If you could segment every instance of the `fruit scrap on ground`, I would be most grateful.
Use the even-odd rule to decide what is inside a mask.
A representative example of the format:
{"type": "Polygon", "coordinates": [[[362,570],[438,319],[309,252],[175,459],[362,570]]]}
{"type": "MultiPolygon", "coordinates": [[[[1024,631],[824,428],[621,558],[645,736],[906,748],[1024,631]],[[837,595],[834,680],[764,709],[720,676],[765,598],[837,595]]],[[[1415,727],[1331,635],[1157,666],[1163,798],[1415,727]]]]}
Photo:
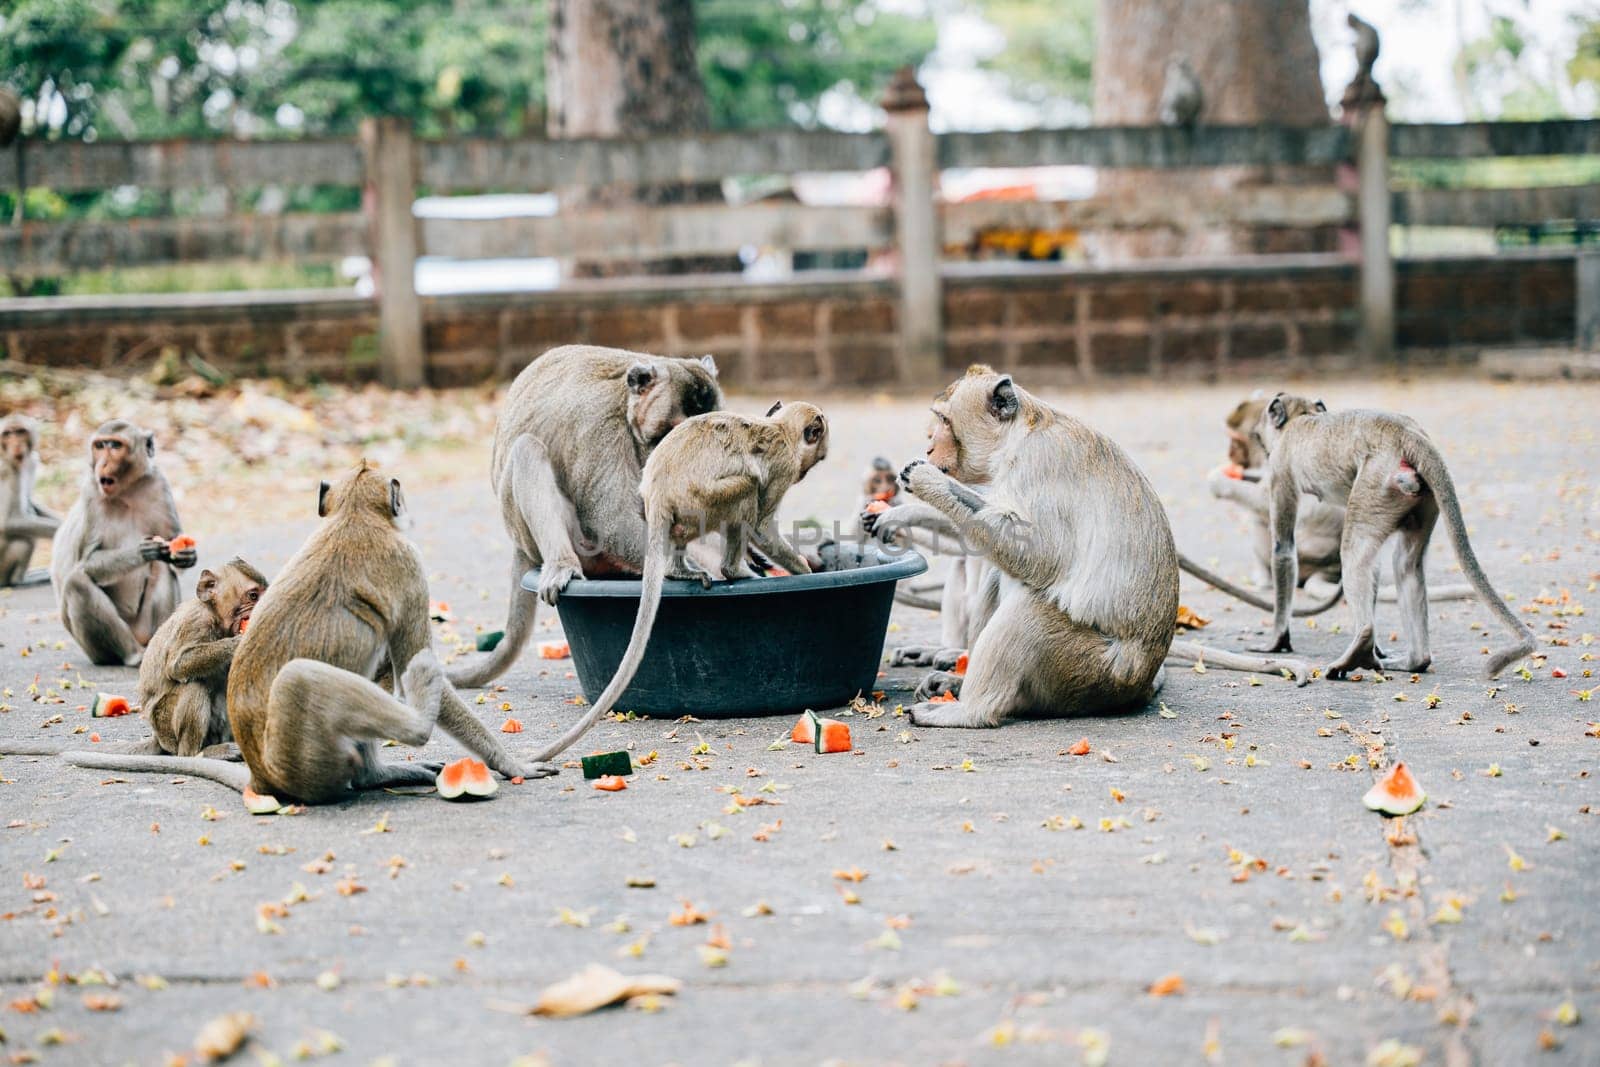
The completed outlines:
{"type": "Polygon", "coordinates": [[[435,780],[440,797],[451,800],[461,799],[473,800],[491,797],[497,792],[498,784],[484,762],[468,757],[446,765],[435,780]]]}
{"type": "Polygon", "coordinates": [[[597,779],[594,784],[594,788],[601,791],[614,792],[625,790],[627,786],[626,780],[622,777],[617,775],[606,775],[597,779]]]}
{"type": "Polygon", "coordinates": [[[1364,795],[1363,802],[1368,809],[1394,816],[1407,815],[1421,809],[1426,799],[1426,794],[1403,762],[1398,762],[1364,795]]]}
{"type": "Polygon", "coordinates": [[[553,660],[567,659],[571,656],[570,644],[565,641],[552,641],[539,644],[539,654],[542,659],[553,660]]]}
{"type": "Polygon", "coordinates": [[[612,1004],[639,996],[675,995],[681,988],[681,981],[664,975],[625,976],[603,965],[591,964],[582,971],[545,989],[529,1013],[559,1018],[581,1015],[612,1004]]]}
{"type": "Polygon", "coordinates": [[[1076,756],[1088,755],[1092,750],[1090,743],[1085,736],[1068,749],[1069,754],[1076,756]]]}
{"type": "Polygon", "coordinates": [[[504,630],[495,630],[478,634],[475,639],[475,649],[480,652],[492,652],[504,638],[504,630]]]}
{"type": "Polygon", "coordinates": [[[814,748],[817,753],[851,752],[852,744],[849,726],[841,721],[830,719],[819,719],[814,742],[814,748]]]}
{"type": "Polygon", "coordinates": [[[1198,629],[1207,626],[1210,620],[1200,615],[1192,609],[1184,605],[1180,604],[1177,609],[1176,621],[1179,628],[1198,629]]]}
{"type": "Polygon", "coordinates": [[[584,779],[595,779],[607,776],[626,776],[634,773],[630,754],[626,750],[594,754],[582,757],[581,764],[584,779]]]}
{"type": "Polygon", "coordinates": [[[242,795],[244,805],[251,814],[260,815],[274,814],[281,810],[281,804],[276,798],[270,795],[257,793],[253,789],[246,787],[242,795]]]}
{"type": "Polygon", "coordinates": [[[117,717],[130,714],[132,709],[127,698],[115,694],[97,693],[91,708],[91,717],[117,717]]]}
{"type": "Polygon", "coordinates": [[[518,733],[523,732],[524,728],[523,724],[520,720],[513,717],[508,717],[500,728],[501,732],[510,733],[518,733]]]}

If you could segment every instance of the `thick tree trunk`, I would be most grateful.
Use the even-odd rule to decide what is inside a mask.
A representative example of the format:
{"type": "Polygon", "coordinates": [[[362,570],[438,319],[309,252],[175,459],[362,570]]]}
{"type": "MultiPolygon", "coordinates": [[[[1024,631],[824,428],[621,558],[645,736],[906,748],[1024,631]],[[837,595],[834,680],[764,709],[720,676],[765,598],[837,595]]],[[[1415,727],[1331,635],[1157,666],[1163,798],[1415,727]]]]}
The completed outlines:
{"type": "MultiPolygon", "coordinates": [[[[1307,0],[1234,0],[1217,4],[1178,0],[1099,0],[1093,107],[1096,125],[1144,125],[1158,123],[1168,61],[1186,59],[1203,90],[1200,124],[1322,125],[1329,122],[1307,0]]],[[[1336,236],[1331,230],[1234,228],[1157,231],[1099,237],[1092,246],[1102,259],[1111,260],[1156,256],[1205,255],[1332,249],[1336,236]]],[[[1330,182],[1333,174],[1325,168],[1276,168],[1240,167],[1188,172],[1124,170],[1101,172],[1100,190],[1108,196],[1160,197],[1184,190],[1224,190],[1252,184],[1330,182]]]]}
{"type": "MultiPolygon", "coordinates": [[[[709,124],[705,92],[696,61],[696,33],[692,0],[549,0],[550,14],[546,64],[547,130],[551,138],[621,138],[705,130],[709,124]]],[[[679,183],[633,187],[594,187],[561,191],[562,207],[631,203],[664,204],[716,202],[723,200],[719,183],[686,184],[679,183]]],[[[737,256],[699,256],[656,260],[646,263],[615,261],[574,263],[572,274],[585,277],[738,269],[737,256]]]]}

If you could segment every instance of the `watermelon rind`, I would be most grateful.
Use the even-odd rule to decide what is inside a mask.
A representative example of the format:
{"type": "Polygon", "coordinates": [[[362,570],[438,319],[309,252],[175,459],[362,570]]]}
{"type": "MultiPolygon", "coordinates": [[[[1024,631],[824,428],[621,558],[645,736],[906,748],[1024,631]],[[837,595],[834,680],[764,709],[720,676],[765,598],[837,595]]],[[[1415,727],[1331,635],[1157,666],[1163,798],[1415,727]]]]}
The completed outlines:
{"type": "Polygon", "coordinates": [[[1370,810],[1393,816],[1404,816],[1415,812],[1423,806],[1427,798],[1425,792],[1405,767],[1405,763],[1399,763],[1369,789],[1363,798],[1364,805],[1370,810]],[[1396,797],[1387,787],[1388,780],[1399,774],[1403,774],[1416,786],[1415,797],[1404,798],[1396,797]]]}

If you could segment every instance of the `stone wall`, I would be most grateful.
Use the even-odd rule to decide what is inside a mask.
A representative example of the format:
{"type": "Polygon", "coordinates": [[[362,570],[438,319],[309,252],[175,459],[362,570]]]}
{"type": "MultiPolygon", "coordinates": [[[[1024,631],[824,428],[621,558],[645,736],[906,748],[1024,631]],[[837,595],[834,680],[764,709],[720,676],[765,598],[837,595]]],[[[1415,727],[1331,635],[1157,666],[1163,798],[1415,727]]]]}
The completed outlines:
{"type": "MultiPolygon", "coordinates": [[[[951,265],[944,274],[945,364],[952,371],[983,361],[1039,381],[1069,383],[1130,374],[1214,378],[1348,363],[1356,360],[1356,267],[1337,256],[1311,255],[1143,265],[1137,270],[999,265],[951,265]]],[[[583,283],[561,292],[429,298],[423,302],[429,377],[435,385],[459,385],[512,376],[539,353],[559,343],[586,342],[677,354],[714,354],[733,388],[793,383],[842,387],[893,384],[897,370],[897,299],[892,280],[821,271],[777,284],[710,278],[583,283]]],[[[9,359],[34,364],[134,372],[166,344],[197,352],[232,374],[363,381],[377,376],[377,315],[371,302],[343,293],[316,292],[41,299],[0,301],[0,340],[9,359]]],[[[1404,361],[1472,360],[1479,348],[1572,343],[1575,329],[1575,260],[1571,253],[1399,261],[1398,340],[1404,361]]]]}

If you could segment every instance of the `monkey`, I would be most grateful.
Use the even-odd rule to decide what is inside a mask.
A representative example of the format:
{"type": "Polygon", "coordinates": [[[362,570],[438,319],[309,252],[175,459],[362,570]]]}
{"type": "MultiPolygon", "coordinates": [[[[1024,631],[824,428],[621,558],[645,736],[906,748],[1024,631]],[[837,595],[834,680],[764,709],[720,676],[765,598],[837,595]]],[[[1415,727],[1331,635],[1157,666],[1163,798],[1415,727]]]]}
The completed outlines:
{"type": "MultiPolygon", "coordinates": [[[[879,514],[896,509],[901,517],[895,523],[895,542],[926,553],[938,554],[939,550],[938,523],[953,532],[948,523],[930,509],[905,502],[896,476],[894,464],[884,456],[874,457],[865,473],[858,525],[861,532],[870,535],[879,514]],[[915,520],[908,520],[907,511],[916,511],[915,520]],[[932,536],[919,535],[926,528],[932,536]]],[[[941,611],[945,608],[945,597],[941,591],[945,583],[934,575],[917,580],[907,580],[897,584],[895,601],[919,609],[941,611]],[[931,599],[929,594],[941,590],[940,600],[931,599]]],[[[959,581],[959,576],[952,573],[951,577],[959,581]]]]}
{"type": "Polygon", "coordinates": [[[157,752],[176,756],[218,755],[233,748],[225,694],[230,667],[247,622],[268,584],[263,574],[237,556],[220,568],[220,574],[207,569],[200,573],[194,599],[183,603],[153,635],[140,668],[141,708],[151,727],[157,752]]]}
{"type": "Polygon", "coordinates": [[[0,420],[0,587],[40,584],[48,580],[47,572],[28,570],[37,540],[53,537],[62,522],[60,516],[40,504],[34,495],[39,463],[37,429],[33,421],[14,412],[0,420]]]}
{"type": "Polygon", "coordinates": [[[724,540],[720,575],[731,582],[755,576],[746,561],[746,540],[753,541],[761,552],[795,574],[811,573],[810,564],[777,533],[773,518],[785,493],[828,453],[828,426],[822,411],[807,403],[776,404],[760,419],[725,413],[702,414],[688,419],[665,436],[645,463],[640,488],[647,524],[648,547],[644,560],[640,602],[630,640],[617,669],[593,707],[551,748],[558,752],[577,742],[599,718],[610,712],[635,677],[653,629],[666,578],[698,580],[708,588],[712,577],[684,551],[691,541],[717,530],[724,540]]]}
{"type": "Polygon", "coordinates": [[[514,663],[532,633],[538,598],[553,605],[569,580],[641,571],[647,544],[638,488],[642,468],[651,450],[683,419],[719,409],[723,401],[713,358],[677,359],[593,346],[573,345],[551,349],[528,365],[510,386],[497,424],[491,459],[491,481],[512,546],[511,587],[504,639],[489,655],[448,673],[451,684],[476,688],[500,676],[514,663]],[[521,588],[521,576],[536,566],[541,576],[537,597],[521,588]]]}
{"type": "Polygon", "coordinates": [[[227,717],[245,766],[201,757],[147,757],[66,753],[68,763],[101,769],[189,774],[289,803],[329,803],[360,789],[433,784],[440,764],[430,762],[384,762],[377,751],[384,738],[419,747],[428,741],[436,723],[504,777],[544,777],[557,772],[541,758],[526,766],[513,759],[448,684],[431,647],[426,576],[421,555],[399,528],[408,519],[399,480],[384,478],[364,460],[333,484],[319,487],[318,514],[323,521],[257,602],[248,628],[235,651],[227,685],[227,717]],[[390,668],[396,677],[393,697],[372,680],[390,668]]]}
{"type": "Polygon", "coordinates": [[[54,536],[51,578],[64,626],[95,665],[138,666],[152,634],[176,609],[180,596],[177,570],[194,566],[198,557],[193,547],[173,552],[168,545],[182,530],[169,484],[155,462],[155,434],[123,419],[104,422],[90,438],[90,466],[78,497],[54,536]]]}
{"type": "Polygon", "coordinates": [[[1273,545],[1275,607],[1273,638],[1262,651],[1291,651],[1288,605],[1294,584],[1296,521],[1302,492],[1346,508],[1340,548],[1357,631],[1346,651],[1325,670],[1328,678],[1341,678],[1358,668],[1420,672],[1431,667],[1424,562],[1429,541],[1441,511],[1462,571],[1516,642],[1490,655],[1486,673],[1490,679],[1537,647],[1533,634],[1489,584],[1470,544],[1451,475],[1441,456],[1419,424],[1406,416],[1375,410],[1328,411],[1321,402],[1279,392],[1262,412],[1257,431],[1269,458],[1268,485],[1273,545]],[[1410,648],[1406,657],[1388,657],[1375,645],[1373,624],[1379,550],[1392,534],[1397,536],[1392,566],[1410,648]]]}
{"type": "Polygon", "coordinates": [[[1164,681],[1163,662],[1168,656],[1233,669],[1291,672],[1300,685],[1310,678],[1303,661],[1245,656],[1174,641],[1178,595],[1177,553],[1163,507],[1147,477],[1112,440],[1019,388],[1011,376],[979,364],[938,396],[932,409],[938,424],[924,459],[912,462],[901,472],[902,485],[955,523],[965,538],[1000,574],[997,606],[972,647],[965,679],[930,679],[959,700],[918,702],[909,710],[916,724],[931,726],[989,727],[1017,714],[1064,716],[1127,709],[1147,704],[1164,681]],[[982,497],[967,482],[988,486],[982,497]]]}
{"type": "MultiPolygon", "coordinates": [[[[1211,473],[1208,483],[1213,496],[1242,505],[1255,519],[1254,552],[1266,585],[1272,585],[1271,538],[1268,519],[1269,505],[1262,473],[1267,464],[1267,453],[1255,429],[1271,398],[1259,389],[1237,405],[1226,418],[1229,462],[1240,468],[1243,476],[1233,479],[1220,468],[1211,473]]],[[[1328,599],[1301,611],[1296,615],[1316,614],[1321,607],[1333,607],[1342,596],[1340,544],[1345,515],[1343,507],[1303,494],[1296,526],[1296,544],[1299,585],[1328,599]]],[[[1454,584],[1430,590],[1431,600],[1465,599],[1477,594],[1472,585],[1454,584]]],[[[1421,490],[1414,471],[1397,475],[1397,487],[1414,495],[1421,490]]],[[[1391,603],[1397,598],[1393,587],[1380,587],[1379,599],[1391,603]]],[[[1249,598],[1253,605],[1271,611],[1271,603],[1249,598]]]]}

